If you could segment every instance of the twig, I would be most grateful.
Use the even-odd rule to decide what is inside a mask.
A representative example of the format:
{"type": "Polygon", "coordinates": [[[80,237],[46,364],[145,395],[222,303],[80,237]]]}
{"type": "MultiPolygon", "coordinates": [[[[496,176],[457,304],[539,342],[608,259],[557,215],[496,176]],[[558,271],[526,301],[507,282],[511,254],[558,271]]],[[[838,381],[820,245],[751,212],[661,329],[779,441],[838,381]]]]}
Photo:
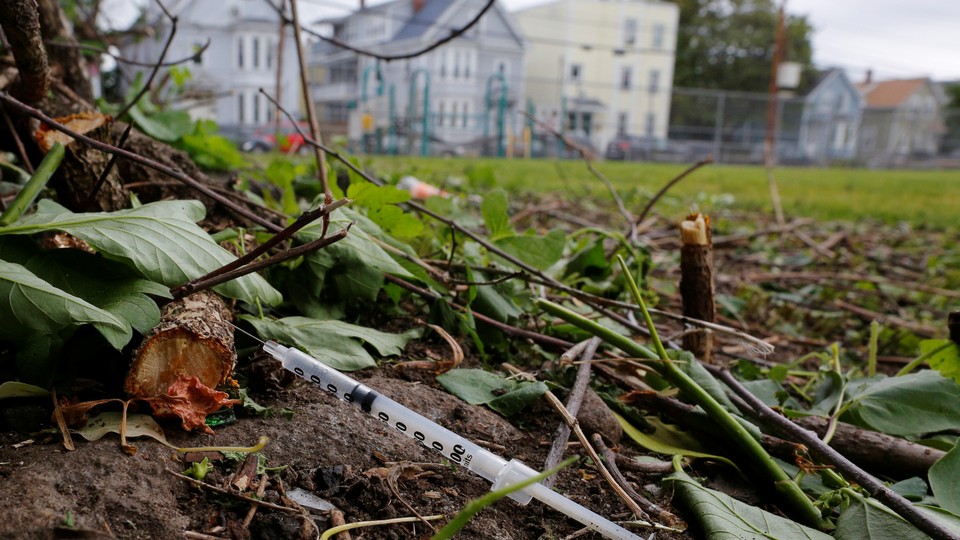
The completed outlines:
{"type": "Polygon", "coordinates": [[[207,278],[171,289],[171,293],[175,299],[181,298],[195,292],[205,290],[220,284],[243,276],[290,259],[324,248],[345,238],[352,224],[332,235],[319,238],[308,243],[282,252],[265,260],[254,262],[232,270],[224,272],[216,270],[207,278]]]}
{"type": "MultiPolygon", "coordinates": [[[[576,435],[584,449],[604,478],[614,491],[623,501],[635,516],[645,519],[649,519],[649,517],[630,496],[623,490],[603,464],[580,427],[577,419],[571,414],[551,391],[547,390],[544,395],[548,402],[562,417],[576,435]]],[[[508,363],[502,363],[501,367],[515,374],[523,374],[524,372],[508,363]]]]}
{"type": "Polygon", "coordinates": [[[53,389],[51,393],[54,411],[54,418],[61,433],[63,440],[64,447],[69,451],[75,451],[76,448],[71,436],[69,429],[64,418],[63,413],[58,400],[56,389],[53,389]]]}
{"type": "Polygon", "coordinates": [[[173,168],[153,160],[103,142],[79,133],[65,126],[38,110],[16,99],[6,92],[0,91],[0,101],[40,121],[54,129],[64,133],[93,147],[108,153],[117,154],[129,160],[179,180],[193,189],[209,197],[241,216],[274,232],[281,231],[282,227],[262,218],[249,210],[229,200],[197,180],[173,168]]]}
{"type": "MultiPolygon", "coordinates": [[[[576,378],[567,401],[566,407],[571,416],[577,417],[582,402],[589,384],[592,360],[600,343],[599,339],[594,337],[588,340],[583,341],[573,348],[567,351],[561,358],[568,357],[578,357],[582,361],[578,368],[576,378]],[[575,349],[583,349],[578,352],[574,352],[575,349]]],[[[544,463],[543,470],[550,469],[558,465],[562,459],[571,430],[570,426],[565,421],[560,423],[555,433],[552,444],[544,463]]],[[[552,487],[556,480],[556,476],[545,479],[541,482],[548,487],[552,487]]]]}
{"type": "MultiPolygon", "coordinates": [[[[88,211],[92,209],[93,204],[96,200],[96,197],[103,185],[106,181],[109,174],[118,159],[118,154],[113,154],[94,185],[83,204],[79,206],[80,209],[88,211]]],[[[132,122],[127,124],[117,144],[117,148],[123,148],[134,124],[132,122]]]]}
{"type": "Polygon", "coordinates": [[[162,62],[143,62],[127,58],[113,53],[108,50],[103,48],[81,43],[69,43],[53,40],[45,40],[45,44],[49,46],[69,48],[77,49],[103,55],[109,56],[119,63],[141,67],[169,67],[195,61],[208,49],[211,43],[210,37],[202,46],[198,47],[195,53],[187,57],[176,60],[162,62]]]}
{"type": "Polygon", "coordinates": [[[198,291],[197,286],[219,276],[230,272],[247,264],[285,240],[310,223],[321,217],[327,216],[335,210],[351,202],[348,198],[344,198],[327,205],[321,205],[317,208],[304,213],[293,223],[277,233],[272,237],[244,255],[225,265],[207,274],[189,281],[170,291],[176,297],[183,297],[198,291]]]}
{"type": "Polygon", "coordinates": [[[842,300],[836,299],[835,303],[838,307],[844,309],[868,320],[875,320],[880,322],[886,326],[898,326],[906,329],[920,336],[931,338],[937,334],[937,330],[934,328],[915,323],[892,315],[887,315],[858,306],[842,300]]]}
{"type": "Polygon", "coordinates": [[[861,274],[821,272],[788,272],[766,273],[758,272],[744,275],[743,279],[750,282],[759,281],[825,281],[829,280],[842,281],[865,281],[879,285],[883,285],[933,294],[951,298],[960,299],[960,292],[931,286],[916,282],[909,282],[893,280],[885,277],[861,274]]]}
{"type": "Polygon", "coordinates": [[[144,95],[151,90],[153,83],[160,69],[162,63],[176,34],[178,21],[178,17],[172,15],[163,4],[161,0],[154,0],[171,23],[170,32],[158,59],[158,63],[154,65],[149,77],[136,96],[117,113],[116,118],[123,118],[131,108],[135,106],[144,95]]]}
{"type": "Polygon", "coordinates": [[[960,540],[960,535],[949,530],[917,509],[907,500],[861,469],[841,454],[824,443],[813,433],[796,425],[770,408],[750,392],[727,370],[711,369],[711,365],[706,367],[752,408],[753,416],[785,438],[797,441],[805,445],[811,454],[832,465],[845,476],[856,482],[872,496],[926,534],[935,539],[960,540]]]}
{"type": "Polygon", "coordinates": [[[49,88],[49,78],[50,72],[47,55],[42,43],[40,19],[37,4],[33,0],[0,1],[0,24],[13,52],[20,79],[20,83],[17,88],[18,95],[27,103],[32,104],[41,101],[46,95],[49,88]]]}
{"type": "Polygon", "coordinates": [[[188,482],[200,488],[223,494],[242,500],[246,502],[275,510],[296,514],[301,514],[301,511],[297,509],[279,505],[256,499],[247,495],[206,483],[168,469],[165,469],[167,473],[175,477],[188,482]]]}
{"type": "Polygon", "coordinates": [[[539,126],[561,140],[564,144],[577,151],[585,163],[589,172],[601,181],[607,188],[616,204],[621,214],[630,226],[630,231],[629,235],[632,242],[636,242],[636,229],[633,225],[634,219],[632,215],[626,208],[616,189],[608,178],[593,166],[593,159],[590,152],[582,146],[571,141],[561,133],[549,125],[525,111],[520,111],[524,116],[534,122],[539,126]]]}
{"type": "Polygon", "coordinates": [[[709,156],[704,159],[692,165],[672,179],[659,190],[649,201],[637,218],[635,222],[635,227],[638,227],[644,221],[654,205],[664,194],[676,184],[698,169],[713,162],[712,156],[709,156]]]}
{"type": "Polygon", "coordinates": [[[5,124],[9,132],[12,136],[17,147],[19,156],[23,165],[24,169],[32,175],[35,171],[33,166],[26,152],[25,148],[17,130],[15,129],[11,119],[4,106],[0,106],[0,111],[4,119],[5,124]]]}
{"type": "MultiPolygon", "coordinates": [[[[305,55],[303,49],[303,45],[297,7],[299,0],[290,0],[292,22],[294,31],[294,43],[299,63],[299,75],[302,91],[306,105],[307,116],[311,131],[312,138],[318,142],[322,142],[321,132],[317,120],[314,103],[310,89],[307,72],[305,55]]],[[[325,153],[321,147],[313,146],[316,161],[317,171],[322,191],[326,196],[328,203],[332,197],[328,181],[325,153]]],[[[260,92],[265,93],[261,87],[260,92]]]]}
{"type": "MultiPolygon", "coordinates": [[[[248,511],[241,525],[242,529],[247,529],[252,521],[258,509],[258,505],[253,504],[248,511]]],[[[260,477],[257,489],[256,496],[258,500],[263,498],[264,493],[266,489],[268,476],[267,473],[263,473],[260,477]]]]}
{"type": "Polygon", "coordinates": [[[642,506],[644,511],[649,515],[655,516],[657,520],[664,523],[669,526],[675,526],[681,521],[678,517],[657,505],[636,491],[618,469],[617,464],[617,454],[605,445],[602,435],[598,433],[594,433],[591,437],[593,444],[596,448],[603,456],[610,472],[613,477],[624,490],[638,505],[642,506]]]}
{"type": "Polygon", "coordinates": [[[378,53],[351,45],[334,37],[325,36],[308,28],[302,28],[303,31],[325,42],[330,43],[335,46],[361,55],[379,59],[387,62],[391,61],[415,58],[423,55],[459,37],[475,25],[495,4],[495,0],[488,0],[481,10],[469,21],[462,27],[451,30],[449,34],[415,51],[406,53],[388,54],[378,53]]]}

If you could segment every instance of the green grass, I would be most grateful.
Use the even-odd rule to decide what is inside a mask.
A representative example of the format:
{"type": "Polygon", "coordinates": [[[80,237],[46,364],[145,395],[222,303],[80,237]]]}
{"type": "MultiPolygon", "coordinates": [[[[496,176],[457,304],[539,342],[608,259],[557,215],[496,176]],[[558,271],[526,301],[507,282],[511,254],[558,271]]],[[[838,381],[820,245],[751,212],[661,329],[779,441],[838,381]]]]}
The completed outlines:
{"type": "MultiPolygon", "coordinates": [[[[823,220],[876,220],[888,223],[907,222],[914,226],[940,229],[960,227],[960,171],[934,170],[884,170],[777,167],[774,172],[787,218],[808,217],[823,220]]],[[[411,174],[427,182],[443,184],[451,177],[462,177],[470,188],[478,191],[499,186],[514,192],[565,192],[575,196],[609,197],[605,188],[579,161],[420,158],[412,157],[374,157],[363,159],[378,174],[389,177],[411,174]]],[[[672,188],[660,209],[680,212],[698,202],[703,210],[709,211],[717,196],[732,195],[735,207],[772,212],[766,173],[762,166],[707,165],[672,188]]],[[[597,168],[607,176],[633,211],[638,213],[648,198],[683,169],[686,165],[612,162],[597,163],[597,168]]]]}

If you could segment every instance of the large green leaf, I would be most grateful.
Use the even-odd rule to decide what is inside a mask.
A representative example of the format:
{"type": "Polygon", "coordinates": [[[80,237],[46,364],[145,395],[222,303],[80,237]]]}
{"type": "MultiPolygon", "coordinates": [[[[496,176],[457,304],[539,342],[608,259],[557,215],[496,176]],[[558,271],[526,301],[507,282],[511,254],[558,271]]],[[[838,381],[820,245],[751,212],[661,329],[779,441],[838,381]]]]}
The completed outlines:
{"type": "MultiPolygon", "coordinates": [[[[928,536],[875,499],[853,496],[849,507],[839,517],[834,537],[839,540],[926,540],[928,536]]],[[[956,534],[960,534],[960,517],[942,509],[923,505],[914,505],[918,510],[956,534]]]]}
{"type": "MultiPolygon", "coordinates": [[[[175,286],[205,274],[234,260],[234,256],[214,242],[206,232],[194,223],[204,217],[204,207],[199,201],[164,201],[147,204],[137,208],[107,213],[76,214],[49,200],[41,200],[36,213],[5,228],[0,228],[0,235],[19,234],[33,234],[54,230],[65,231],[86,241],[104,255],[135,267],[144,277],[168,286],[175,286]]],[[[215,287],[221,294],[253,303],[258,299],[268,304],[278,304],[282,299],[279,293],[259,275],[251,274],[215,287]]]]}
{"type": "Polygon", "coordinates": [[[943,376],[952,379],[960,385],[960,345],[949,340],[934,340],[924,340],[920,342],[920,350],[923,355],[931,354],[927,361],[932,368],[940,372],[943,376]]]}
{"type": "Polygon", "coordinates": [[[509,221],[508,210],[508,197],[506,192],[501,189],[496,189],[485,194],[481,209],[482,215],[487,229],[488,235],[491,240],[496,240],[514,236],[514,231],[509,221]]]}
{"type": "MultiPolygon", "coordinates": [[[[340,208],[330,220],[330,232],[346,226],[353,220],[356,224],[344,239],[306,257],[306,261],[321,287],[326,286],[328,281],[332,281],[342,299],[374,300],[383,284],[383,275],[387,273],[399,276],[411,277],[410,273],[399,264],[373,239],[373,235],[382,233],[378,226],[368,219],[347,208],[340,208]]],[[[305,242],[319,238],[322,231],[321,224],[315,223],[304,228],[297,236],[305,242]]]]}
{"type": "Polygon", "coordinates": [[[704,532],[704,537],[710,540],[743,539],[818,540],[830,540],[830,536],[792,521],[739,501],[723,493],[702,487],[688,475],[682,472],[678,472],[665,479],[672,484],[680,501],[688,507],[704,532]]]}
{"type": "Polygon", "coordinates": [[[84,300],[55,287],[38,277],[21,265],[0,260],[0,298],[7,300],[0,303],[0,320],[5,321],[0,327],[0,339],[16,341],[31,337],[36,334],[51,335],[71,325],[91,324],[117,349],[121,348],[132,338],[132,329],[126,322],[84,300]]]}
{"type": "Polygon", "coordinates": [[[147,295],[170,298],[169,289],[163,285],[138,277],[132,269],[118,262],[77,250],[65,249],[38,251],[31,249],[32,243],[10,241],[22,239],[0,239],[0,259],[20,264],[51,285],[109,312],[128,323],[141,333],[145,333],[159,323],[160,310],[156,302],[147,295]]]}
{"type": "Polygon", "coordinates": [[[542,382],[538,381],[533,382],[508,379],[480,369],[456,369],[437,376],[437,381],[449,392],[459,397],[470,404],[485,404],[494,410],[506,416],[515,414],[547,392],[547,386],[542,382]]]}
{"type": "Polygon", "coordinates": [[[401,334],[392,334],[335,320],[320,320],[303,317],[290,317],[278,320],[266,320],[242,315],[242,319],[251,323],[261,338],[274,340],[297,346],[318,360],[339,370],[350,371],[376,366],[376,362],[362,344],[368,344],[383,356],[399,355],[409,340],[419,336],[420,330],[414,330],[401,334]]]}
{"type": "Polygon", "coordinates": [[[849,399],[852,403],[841,419],[857,425],[897,436],[908,436],[954,429],[960,426],[960,385],[934,371],[927,370],[898,377],[876,377],[851,381],[848,386],[849,399]]]}
{"type": "Polygon", "coordinates": [[[566,237],[561,230],[552,230],[546,236],[527,234],[500,238],[495,241],[496,246],[527,264],[540,270],[546,270],[562,258],[566,237]]]}
{"type": "Polygon", "coordinates": [[[956,515],[960,515],[960,481],[960,442],[955,447],[938,460],[929,470],[928,477],[934,495],[942,508],[956,515]]]}

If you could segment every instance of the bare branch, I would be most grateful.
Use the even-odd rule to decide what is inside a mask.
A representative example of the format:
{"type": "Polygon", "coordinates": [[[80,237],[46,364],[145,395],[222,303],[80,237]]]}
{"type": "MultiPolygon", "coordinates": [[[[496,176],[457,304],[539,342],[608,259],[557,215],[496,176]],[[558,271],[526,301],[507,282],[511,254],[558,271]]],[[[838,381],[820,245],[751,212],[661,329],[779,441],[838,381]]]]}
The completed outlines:
{"type": "Polygon", "coordinates": [[[135,66],[152,68],[156,66],[163,67],[170,67],[186,63],[200,59],[205,51],[209,48],[211,41],[208,37],[206,42],[202,46],[198,47],[194,54],[180,59],[163,62],[143,62],[127,58],[111,52],[107,49],[90,45],[79,43],[69,43],[53,40],[48,40],[44,43],[49,46],[60,47],[73,48],[85,51],[108,56],[120,63],[135,66]]]}
{"type": "Polygon", "coordinates": [[[666,184],[650,199],[645,207],[635,221],[635,227],[639,226],[645,219],[656,202],[671,188],[680,181],[696,170],[703,166],[713,162],[712,156],[709,156],[704,159],[692,165],[671,180],[666,184]]]}
{"type": "MultiPolygon", "coordinates": [[[[313,101],[310,92],[310,86],[307,77],[306,61],[304,54],[298,15],[297,4],[298,0],[290,0],[291,12],[295,38],[295,43],[299,64],[299,76],[312,136],[315,141],[322,142],[321,135],[313,101]]],[[[332,198],[325,165],[326,158],[323,148],[319,146],[314,146],[314,151],[317,167],[317,173],[319,177],[322,191],[326,196],[326,202],[330,202],[332,198]]],[[[278,13],[282,18],[283,14],[282,9],[278,9],[278,13]]],[[[262,87],[259,92],[264,93],[262,87]]],[[[325,221],[324,233],[327,222],[325,221]]]]}
{"type": "Polygon", "coordinates": [[[43,47],[38,9],[35,2],[31,0],[18,0],[16,1],[0,1],[0,24],[13,52],[20,77],[20,83],[16,89],[17,94],[25,103],[32,104],[37,103],[45,97],[49,88],[49,69],[47,53],[43,47]]]}
{"type": "Polygon", "coordinates": [[[209,197],[239,215],[274,232],[281,231],[282,227],[262,218],[248,209],[231,201],[202,183],[178,170],[158,162],[128,151],[81,134],[65,126],[38,110],[23,103],[5,92],[0,92],[0,101],[21,112],[39,120],[50,127],[68,135],[90,146],[111,154],[117,154],[129,160],[177,179],[191,188],[209,197]]]}

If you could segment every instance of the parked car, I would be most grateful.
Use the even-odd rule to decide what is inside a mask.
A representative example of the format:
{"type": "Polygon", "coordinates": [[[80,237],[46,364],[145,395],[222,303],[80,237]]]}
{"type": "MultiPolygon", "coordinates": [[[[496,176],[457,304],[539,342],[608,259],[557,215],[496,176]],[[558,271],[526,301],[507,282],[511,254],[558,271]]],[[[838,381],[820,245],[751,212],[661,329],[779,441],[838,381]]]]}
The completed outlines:
{"type": "MultiPolygon", "coordinates": [[[[266,152],[275,150],[284,153],[296,153],[308,151],[310,148],[306,142],[304,136],[289,125],[283,126],[282,124],[279,138],[277,138],[271,128],[265,128],[259,129],[251,136],[243,141],[240,146],[241,150],[245,152],[266,152]]],[[[308,131],[309,127],[301,126],[301,129],[308,131]]]]}
{"type": "Polygon", "coordinates": [[[684,144],[669,140],[650,136],[618,135],[608,144],[605,156],[607,160],[635,160],[673,162],[691,160],[692,148],[684,144]]]}

